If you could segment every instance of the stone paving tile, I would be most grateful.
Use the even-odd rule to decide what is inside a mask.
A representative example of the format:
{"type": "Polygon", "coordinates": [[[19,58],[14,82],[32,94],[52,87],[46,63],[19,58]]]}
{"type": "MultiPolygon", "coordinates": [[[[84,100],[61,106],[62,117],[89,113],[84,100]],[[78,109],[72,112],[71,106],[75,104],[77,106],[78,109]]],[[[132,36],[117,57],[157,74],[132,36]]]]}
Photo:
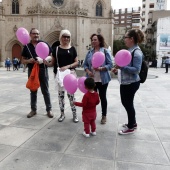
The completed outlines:
{"type": "Polygon", "coordinates": [[[12,152],[16,149],[16,147],[4,145],[0,145],[0,161],[1,161],[6,157],[12,152]]]}
{"type": "Polygon", "coordinates": [[[169,128],[165,127],[161,127],[159,128],[155,128],[158,135],[162,143],[163,142],[170,142],[170,134],[169,130],[170,132],[169,128]]]}
{"type": "Polygon", "coordinates": [[[168,158],[164,149],[160,143],[161,142],[151,141],[139,140],[125,139],[121,139],[119,138],[117,142],[117,152],[116,159],[119,161],[133,162],[154,164],[170,165],[170,162],[168,158]]]}
{"type": "Polygon", "coordinates": [[[71,144],[66,151],[66,154],[77,155],[81,156],[97,158],[110,160],[114,159],[115,146],[116,140],[116,135],[110,135],[110,137],[102,135],[98,130],[97,136],[92,136],[89,138],[85,138],[82,134],[82,133],[77,134],[75,138],[74,139],[71,144]]]}
{"type": "Polygon", "coordinates": [[[152,122],[155,127],[161,127],[166,128],[170,128],[170,116],[163,116],[159,115],[161,116],[150,116],[152,122]]]}
{"type": "Polygon", "coordinates": [[[50,153],[43,152],[39,151],[35,151],[27,150],[19,148],[19,149],[10,155],[4,160],[0,163],[0,169],[5,170],[51,170],[56,168],[52,165],[60,161],[61,157],[62,159],[62,154],[50,153]]]}
{"type": "Polygon", "coordinates": [[[73,139],[73,138],[76,133],[76,131],[71,131],[68,129],[64,131],[64,130],[57,129],[53,130],[49,129],[45,129],[40,131],[36,134],[30,139],[24,143],[21,147],[23,148],[27,148],[27,149],[43,151],[48,152],[55,152],[64,153],[67,148],[70,144],[73,139]]]}
{"type": "Polygon", "coordinates": [[[29,119],[27,118],[22,118],[14,123],[12,124],[11,125],[11,126],[23,128],[37,129],[37,130],[42,128],[46,125],[51,121],[53,120],[48,118],[49,117],[38,116],[34,116],[34,117],[29,119]]]}
{"type": "Polygon", "coordinates": [[[22,117],[19,116],[14,114],[0,114],[0,124],[3,125],[9,125],[18,120],[22,117]]]}
{"type": "Polygon", "coordinates": [[[18,128],[14,127],[7,126],[9,127],[6,127],[0,130],[0,144],[8,145],[13,146],[19,146],[29,139],[32,136],[38,131],[31,129],[18,128]]]}
{"type": "Polygon", "coordinates": [[[170,160],[170,141],[168,142],[164,142],[162,143],[166,153],[167,153],[167,154],[170,160]]]}
{"type": "Polygon", "coordinates": [[[140,163],[136,164],[138,163],[126,162],[116,162],[116,166],[115,170],[169,170],[170,168],[170,166],[159,165],[143,164],[140,163]]]}
{"type": "Polygon", "coordinates": [[[57,170],[105,170],[103,169],[110,170],[114,170],[114,161],[105,160],[99,159],[91,158],[76,156],[68,155],[64,155],[64,156],[56,167],[57,170]]]}

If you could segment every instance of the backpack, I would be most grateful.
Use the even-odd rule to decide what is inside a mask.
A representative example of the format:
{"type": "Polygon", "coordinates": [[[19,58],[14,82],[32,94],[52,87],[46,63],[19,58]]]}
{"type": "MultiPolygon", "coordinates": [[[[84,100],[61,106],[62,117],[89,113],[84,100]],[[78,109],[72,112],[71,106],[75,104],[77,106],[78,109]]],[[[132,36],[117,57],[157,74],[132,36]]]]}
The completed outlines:
{"type": "MultiPolygon", "coordinates": [[[[141,69],[139,73],[140,81],[140,83],[144,83],[146,80],[148,72],[148,66],[146,62],[146,61],[143,60],[142,62],[141,69]]],[[[132,54],[132,67],[133,65],[133,61],[134,53],[136,49],[132,52],[131,56],[132,54]]]]}

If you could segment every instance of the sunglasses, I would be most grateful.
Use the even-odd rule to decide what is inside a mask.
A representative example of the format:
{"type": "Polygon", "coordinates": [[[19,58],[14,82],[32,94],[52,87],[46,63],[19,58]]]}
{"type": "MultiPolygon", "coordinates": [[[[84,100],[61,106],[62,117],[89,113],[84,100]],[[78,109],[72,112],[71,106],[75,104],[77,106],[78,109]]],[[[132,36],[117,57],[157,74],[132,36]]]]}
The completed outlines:
{"type": "Polygon", "coordinates": [[[61,36],[64,38],[70,39],[70,36],[63,36],[65,35],[61,36]]]}

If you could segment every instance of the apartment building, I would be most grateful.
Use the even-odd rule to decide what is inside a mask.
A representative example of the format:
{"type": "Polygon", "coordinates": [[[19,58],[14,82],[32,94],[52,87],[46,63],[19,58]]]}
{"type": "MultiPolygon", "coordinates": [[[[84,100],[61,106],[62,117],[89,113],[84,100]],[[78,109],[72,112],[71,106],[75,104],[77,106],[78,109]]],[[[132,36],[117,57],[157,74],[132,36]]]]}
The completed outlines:
{"type": "Polygon", "coordinates": [[[163,65],[163,58],[166,56],[170,56],[169,52],[170,52],[170,14],[170,10],[163,10],[159,11],[154,11],[149,13],[148,18],[150,22],[148,23],[146,31],[145,30],[146,36],[146,46],[151,52],[151,58],[157,58],[158,60],[158,67],[164,66],[163,65]],[[168,41],[163,41],[166,40],[168,41]]]}
{"type": "Polygon", "coordinates": [[[125,33],[128,29],[141,29],[142,25],[141,14],[141,8],[139,7],[135,7],[137,8],[131,8],[119,9],[115,9],[114,12],[114,39],[120,39],[125,33]]]}
{"type": "Polygon", "coordinates": [[[142,0],[142,30],[145,31],[147,27],[147,25],[152,21],[148,20],[150,19],[148,16],[149,13],[155,11],[159,11],[168,9],[167,8],[167,0],[142,0]]]}

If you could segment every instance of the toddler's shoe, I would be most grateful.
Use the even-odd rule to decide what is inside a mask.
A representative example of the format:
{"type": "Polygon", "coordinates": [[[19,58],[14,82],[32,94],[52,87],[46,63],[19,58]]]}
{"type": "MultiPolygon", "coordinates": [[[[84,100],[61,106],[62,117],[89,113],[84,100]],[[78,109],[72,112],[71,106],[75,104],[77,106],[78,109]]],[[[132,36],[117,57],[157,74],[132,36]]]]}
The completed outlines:
{"type": "Polygon", "coordinates": [[[93,136],[96,136],[96,132],[91,132],[92,137],[93,136]]]}
{"type": "Polygon", "coordinates": [[[90,137],[90,135],[85,133],[86,132],[83,132],[83,136],[88,137],[86,138],[90,137]]]}

